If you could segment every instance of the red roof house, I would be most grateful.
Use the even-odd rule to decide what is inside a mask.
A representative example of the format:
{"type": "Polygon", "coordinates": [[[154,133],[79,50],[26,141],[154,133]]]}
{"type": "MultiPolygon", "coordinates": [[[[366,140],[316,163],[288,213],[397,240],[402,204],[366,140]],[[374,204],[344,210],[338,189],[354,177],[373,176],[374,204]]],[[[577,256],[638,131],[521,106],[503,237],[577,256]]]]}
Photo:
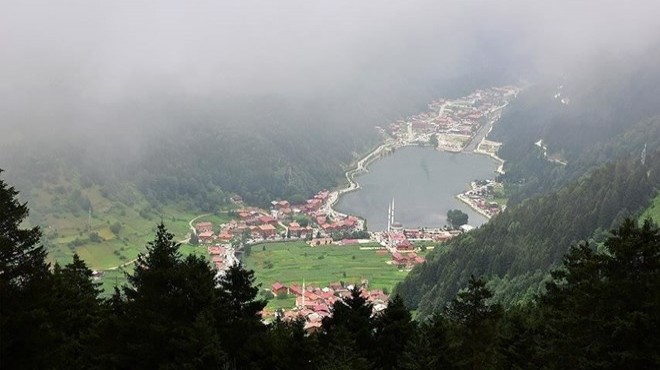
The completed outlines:
{"type": "Polygon", "coordinates": [[[213,224],[210,222],[200,222],[195,225],[195,228],[198,234],[199,234],[211,231],[212,233],[213,229],[213,224]]]}
{"type": "Polygon", "coordinates": [[[199,234],[198,233],[198,238],[200,242],[205,243],[211,243],[214,239],[215,235],[214,237],[213,231],[206,231],[199,234]]]}
{"type": "Polygon", "coordinates": [[[273,225],[269,224],[265,224],[267,225],[260,225],[258,228],[259,232],[263,238],[273,237],[276,233],[276,229],[273,225]]]}
{"type": "Polygon", "coordinates": [[[271,292],[276,296],[280,294],[288,294],[288,290],[286,286],[285,286],[279,282],[275,282],[277,283],[272,284],[271,288],[271,292]]]}

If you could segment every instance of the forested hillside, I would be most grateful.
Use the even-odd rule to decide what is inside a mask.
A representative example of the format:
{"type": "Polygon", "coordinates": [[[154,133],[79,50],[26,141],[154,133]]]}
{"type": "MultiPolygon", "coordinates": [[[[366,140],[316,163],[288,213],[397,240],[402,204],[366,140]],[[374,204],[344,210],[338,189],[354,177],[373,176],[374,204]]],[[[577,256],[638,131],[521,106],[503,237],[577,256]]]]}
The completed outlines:
{"type": "Polygon", "coordinates": [[[505,160],[506,175],[501,176],[509,191],[509,205],[514,205],[530,197],[550,191],[575,180],[590,170],[602,164],[633,152],[641,153],[645,143],[651,148],[657,148],[659,133],[656,116],[660,115],[660,107],[657,103],[657,98],[660,94],[660,72],[653,61],[660,57],[660,46],[655,47],[633,62],[612,58],[591,60],[591,66],[550,83],[542,83],[532,86],[520,93],[518,97],[504,112],[501,119],[494,127],[488,138],[505,143],[497,154],[505,160]],[[536,145],[541,140],[547,151],[546,155],[541,147],[536,145]],[[562,165],[552,160],[558,160],[568,164],[562,165]]]}
{"type": "Polygon", "coordinates": [[[449,242],[445,247],[433,252],[426,264],[416,267],[397,290],[411,307],[419,307],[421,315],[428,314],[441,307],[464,285],[471,274],[488,276],[496,297],[505,303],[510,304],[537,294],[551,267],[557,264],[570,245],[584,239],[602,240],[604,231],[621,221],[623,217],[639,217],[658,192],[658,149],[660,145],[660,108],[656,101],[659,91],[660,74],[652,62],[660,51],[657,47],[635,63],[611,59],[601,61],[591,69],[556,83],[529,87],[505,110],[501,119],[495,126],[489,138],[504,143],[497,154],[505,160],[505,175],[500,176],[509,196],[508,209],[479,229],[449,242]]]}
{"type": "Polygon", "coordinates": [[[593,235],[596,241],[602,240],[604,231],[610,229],[627,217],[638,215],[645,209],[657,192],[660,181],[660,150],[646,157],[646,165],[642,164],[637,156],[606,165],[582,177],[576,182],[545,195],[529,199],[514,207],[508,209],[475,231],[462,235],[430,253],[425,264],[416,267],[396,289],[410,307],[419,307],[420,314],[426,315],[444,306],[467,281],[471,275],[491,277],[497,289],[495,296],[507,303],[516,302],[539,292],[540,284],[551,267],[559,262],[570,246],[593,235]]]}

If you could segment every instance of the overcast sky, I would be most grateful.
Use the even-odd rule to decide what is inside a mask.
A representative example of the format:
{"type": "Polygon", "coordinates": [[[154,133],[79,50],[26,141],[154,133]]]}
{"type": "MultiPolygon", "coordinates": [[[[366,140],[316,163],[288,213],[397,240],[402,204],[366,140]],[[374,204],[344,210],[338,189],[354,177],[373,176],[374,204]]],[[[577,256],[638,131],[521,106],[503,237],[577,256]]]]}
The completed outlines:
{"type": "Polygon", "coordinates": [[[521,70],[521,79],[537,73],[560,73],[600,54],[627,56],[656,43],[660,30],[660,1],[536,1],[524,0],[456,1],[422,0],[388,1],[376,0],[180,1],[155,0],[103,1],[55,1],[5,0],[0,3],[0,127],[73,125],[77,122],[104,122],[102,107],[142,98],[170,94],[174,96],[248,96],[256,94],[274,94],[296,98],[327,91],[338,94],[361,85],[377,85],[385,80],[398,78],[431,79],[470,73],[473,66],[491,62],[514,65],[521,70]]]}

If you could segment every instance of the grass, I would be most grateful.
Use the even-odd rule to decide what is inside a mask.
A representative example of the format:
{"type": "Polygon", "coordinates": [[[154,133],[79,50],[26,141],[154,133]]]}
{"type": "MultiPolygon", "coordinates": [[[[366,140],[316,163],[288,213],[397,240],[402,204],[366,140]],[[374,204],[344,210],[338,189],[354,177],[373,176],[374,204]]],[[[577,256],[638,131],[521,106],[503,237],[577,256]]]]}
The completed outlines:
{"type": "Polygon", "coordinates": [[[640,221],[642,221],[646,219],[646,218],[650,218],[657,223],[660,223],[660,194],[659,194],[655,196],[655,197],[652,201],[650,206],[644,211],[640,217],[640,221]]]}
{"type": "Polygon", "coordinates": [[[296,300],[295,296],[291,296],[284,299],[281,299],[273,298],[268,301],[267,308],[269,310],[274,311],[282,309],[285,310],[290,309],[295,306],[296,302],[296,300]]]}
{"type": "Polygon", "coordinates": [[[507,191],[504,186],[505,185],[500,184],[496,184],[494,189],[492,197],[490,197],[489,201],[492,201],[497,203],[501,206],[505,206],[507,204],[508,200],[508,196],[507,191]]]}
{"type": "MultiPolygon", "coordinates": [[[[158,209],[150,209],[146,200],[141,200],[129,205],[110,200],[104,196],[98,187],[82,189],[72,182],[63,182],[52,186],[61,186],[70,189],[80,189],[81,193],[90,200],[93,210],[91,215],[78,209],[73,211],[62,205],[66,195],[59,195],[51,189],[39,189],[31,194],[29,204],[33,211],[30,224],[40,224],[44,235],[43,240],[49,251],[49,262],[69,263],[74,253],[78,253],[85,261],[90,268],[97,270],[108,270],[132,260],[145,250],[147,243],[153,239],[157,224],[162,220],[170,232],[174,234],[176,240],[186,239],[190,231],[188,222],[199,214],[185,210],[185,205],[174,204],[158,209]],[[117,223],[122,226],[116,235],[110,226],[117,223]],[[101,240],[94,241],[91,237],[92,232],[97,234],[101,240]]],[[[230,218],[226,210],[216,215],[203,216],[199,221],[210,221],[217,225],[228,222],[230,218]]]]}
{"type": "MultiPolygon", "coordinates": [[[[308,285],[323,287],[328,285],[332,282],[343,281],[347,283],[358,283],[364,279],[368,279],[370,289],[385,289],[391,292],[394,285],[405,278],[407,272],[387,263],[391,258],[389,254],[379,254],[374,250],[361,250],[359,246],[327,246],[311,247],[303,242],[282,242],[252,246],[250,255],[244,258],[246,268],[254,270],[257,283],[262,283],[262,289],[269,289],[272,284],[279,281],[285,285],[293,283],[302,284],[303,278],[308,285]]],[[[281,302],[273,298],[269,303],[268,308],[272,309],[281,302]]],[[[371,244],[366,246],[375,247],[377,244],[371,244]]]]}
{"type": "Polygon", "coordinates": [[[113,270],[104,271],[104,275],[102,276],[100,280],[103,291],[101,294],[102,297],[108,297],[112,295],[114,291],[114,287],[120,287],[127,284],[126,272],[132,273],[132,266],[127,266],[129,267],[113,270]]]}
{"type": "MultiPolygon", "coordinates": [[[[71,262],[73,254],[77,253],[86,263],[90,269],[105,272],[100,280],[105,296],[111,295],[114,286],[126,284],[125,271],[132,272],[134,266],[131,262],[142,252],[146,250],[147,243],[154,239],[157,224],[162,220],[170,232],[175,235],[175,241],[187,238],[189,231],[189,221],[199,215],[191,210],[184,204],[173,204],[155,209],[137,192],[134,201],[125,203],[107,198],[98,186],[83,187],[76,178],[59,178],[46,185],[34,187],[27,193],[21,193],[21,201],[27,201],[32,213],[24,226],[40,225],[43,233],[42,241],[49,251],[48,260],[52,263],[58,262],[63,265],[71,262]],[[76,206],[70,199],[72,192],[78,192],[91,203],[91,217],[86,207],[76,206]],[[119,231],[112,232],[114,223],[120,225],[119,231]],[[98,235],[99,239],[92,238],[92,234],[98,235]]],[[[202,216],[199,221],[210,221],[217,225],[229,221],[227,209],[217,215],[202,216]]],[[[189,245],[181,245],[182,255],[195,254],[207,257],[206,247],[197,248],[189,245]]]]}

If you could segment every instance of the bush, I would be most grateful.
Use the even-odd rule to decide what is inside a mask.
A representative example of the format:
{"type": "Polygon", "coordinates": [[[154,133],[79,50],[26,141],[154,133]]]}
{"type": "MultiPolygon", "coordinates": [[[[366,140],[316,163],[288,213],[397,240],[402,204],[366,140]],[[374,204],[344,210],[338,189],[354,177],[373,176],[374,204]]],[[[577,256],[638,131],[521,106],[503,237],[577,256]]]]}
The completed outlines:
{"type": "Polygon", "coordinates": [[[122,227],[122,226],[119,222],[115,222],[110,226],[110,230],[114,233],[112,234],[118,235],[122,227]]]}
{"type": "Polygon", "coordinates": [[[97,232],[91,232],[89,235],[89,240],[92,242],[99,243],[103,241],[103,240],[97,232]]]}
{"type": "Polygon", "coordinates": [[[264,289],[265,290],[261,290],[260,295],[262,297],[267,300],[269,300],[275,298],[272,292],[264,289]]]}

